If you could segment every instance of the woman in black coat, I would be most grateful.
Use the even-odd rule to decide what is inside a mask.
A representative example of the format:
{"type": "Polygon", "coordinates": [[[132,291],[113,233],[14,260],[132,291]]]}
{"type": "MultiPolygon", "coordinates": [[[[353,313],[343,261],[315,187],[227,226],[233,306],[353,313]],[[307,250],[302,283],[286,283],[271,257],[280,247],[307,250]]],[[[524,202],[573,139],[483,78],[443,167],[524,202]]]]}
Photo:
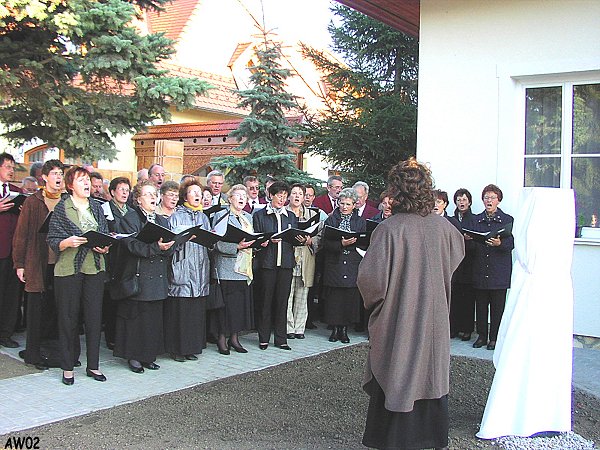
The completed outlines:
{"type": "MultiPolygon", "coordinates": [[[[285,350],[292,350],[287,343],[287,314],[288,300],[291,289],[292,271],[295,264],[293,245],[279,239],[271,239],[261,250],[256,253],[257,274],[260,278],[261,294],[262,303],[259,307],[258,325],[259,339],[259,349],[267,350],[272,328],[274,330],[274,343],[276,347],[285,350]]],[[[271,200],[266,207],[254,213],[253,218],[254,231],[258,233],[271,232],[280,232],[290,227],[297,228],[298,218],[284,207],[291,188],[284,182],[277,181],[268,186],[271,200]]]]}
{"type": "MultiPolygon", "coordinates": [[[[339,340],[343,343],[350,343],[347,333],[347,326],[360,320],[361,297],[356,282],[358,271],[358,267],[362,259],[356,248],[356,237],[338,240],[322,239],[324,253],[325,257],[323,273],[323,296],[325,300],[325,322],[334,327],[329,339],[330,343],[339,340]]],[[[340,192],[338,199],[338,206],[325,221],[325,225],[341,229],[346,231],[361,232],[366,230],[366,221],[360,217],[354,207],[358,197],[356,191],[351,188],[346,188],[340,192]]]]}
{"type": "MultiPolygon", "coordinates": [[[[129,236],[121,241],[125,248],[123,255],[121,274],[126,278],[137,273],[144,275],[139,277],[140,292],[136,295],[120,301],[117,314],[114,355],[127,359],[130,369],[136,373],[143,373],[145,368],[152,370],[159,370],[159,365],[154,362],[159,354],[164,353],[163,326],[163,301],[168,296],[168,280],[167,271],[174,241],[168,242],[160,241],[148,244],[129,236]]],[[[133,192],[133,201],[136,206],[130,209],[118,224],[118,231],[122,233],[138,233],[149,220],[165,228],[169,227],[168,220],[155,213],[158,198],[155,186],[147,180],[135,185],[133,192]]]]}
{"type": "MultiPolygon", "coordinates": [[[[514,247],[514,238],[510,233],[505,237],[493,237],[483,242],[474,242],[473,277],[473,285],[475,289],[476,307],[476,322],[478,337],[472,347],[479,348],[487,344],[487,350],[494,350],[495,348],[498,331],[504,310],[507,290],[510,286],[512,267],[512,258],[511,254],[514,247]],[[488,338],[488,311],[490,316],[489,339],[488,338]]],[[[498,206],[503,197],[502,191],[497,186],[490,184],[483,189],[482,194],[485,209],[482,213],[471,217],[469,221],[463,223],[463,229],[472,230],[478,232],[495,232],[508,227],[512,228],[513,217],[503,212],[498,206]]]]}

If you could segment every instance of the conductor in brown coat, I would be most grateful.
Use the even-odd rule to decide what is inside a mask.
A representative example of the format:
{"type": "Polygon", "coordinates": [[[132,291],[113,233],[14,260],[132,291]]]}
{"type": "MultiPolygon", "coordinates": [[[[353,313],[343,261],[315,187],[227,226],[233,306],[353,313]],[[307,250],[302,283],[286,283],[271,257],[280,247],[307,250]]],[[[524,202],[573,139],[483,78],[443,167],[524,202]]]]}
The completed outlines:
{"type": "Polygon", "coordinates": [[[370,247],[360,265],[357,282],[367,309],[373,308],[369,321],[370,349],[363,386],[370,398],[363,444],[371,448],[394,448],[405,449],[444,448],[448,446],[448,405],[450,350],[449,309],[452,275],[464,256],[464,239],[450,222],[432,212],[434,206],[433,183],[429,169],[412,158],[393,167],[389,174],[388,189],[392,203],[393,215],[378,226],[372,234],[370,247]]]}

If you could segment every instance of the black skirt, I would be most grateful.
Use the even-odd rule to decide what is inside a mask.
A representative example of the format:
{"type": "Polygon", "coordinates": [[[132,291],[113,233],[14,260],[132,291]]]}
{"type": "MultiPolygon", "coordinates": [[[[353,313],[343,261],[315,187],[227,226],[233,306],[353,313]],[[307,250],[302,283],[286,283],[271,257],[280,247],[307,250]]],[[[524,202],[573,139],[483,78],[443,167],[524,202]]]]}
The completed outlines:
{"type": "Polygon", "coordinates": [[[341,326],[346,326],[360,321],[360,310],[362,306],[360,294],[358,288],[342,288],[338,287],[324,286],[322,295],[325,300],[325,322],[330,325],[341,326]]]}
{"type": "Polygon", "coordinates": [[[118,306],[116,322],[114,356],[145,362],[154,362],[156,357],[164,352],[163,327],[163,300],[152,301],[121,300],[118,306]]]}
{"type": "Polygon", "coordinates": [[[177,355],[185,355],[198,354],[202,353],[202,349],[206,347],[206,316],[205,309],[207,296],[193,298],[169,297],[164,302],[164,328],[165,350],[166,352],[177,355]]]}
{"type": "Polygon", "coordinates": [[[384,449],[419,449],[442,448],[448,446],[448,437],[449,423],[447,395],[437,399],[424,399],[415,401],[413,410],[409,412],[395,412],[385,409],[385,394],[374,377],[366,387],[370,397],[365,430],[362,443],[369,448],[384,449]]]}
{"type": "Polygon", "coordinates": [[[252,286],[243,280],[220,280],[220,287],[222,290],[225,307],[210,311],[210,332],[215,335],[223,334],[227,336],[243,331],[252,330],[254,327],[254,312],[253,291],[252,286]]]}

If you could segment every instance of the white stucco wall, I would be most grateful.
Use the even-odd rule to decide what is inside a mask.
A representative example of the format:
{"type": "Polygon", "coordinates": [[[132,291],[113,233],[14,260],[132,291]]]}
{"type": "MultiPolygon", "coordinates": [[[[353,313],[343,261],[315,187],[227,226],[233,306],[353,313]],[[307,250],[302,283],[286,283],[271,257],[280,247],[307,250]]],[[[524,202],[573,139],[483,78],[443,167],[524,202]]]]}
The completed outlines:
{"type": "Polygon", "coordinates": [[[508,212],[512,210],[523,182],[523,106],[521,81],[542,75],[567,75],[600,80],[600,0],[421,0],[420,56],[417,155],[420,160],[430,162],[438,187],[452,194],[459,187],[467,187],[477,199],[474,203],[474,210],[481,211],[480,190],[489,183],[498,184],[506,195],[501,207],[508,212]]]}
{"type": "MultiPolygon", "coordinates": [[[[482,211],[481,189],[489,183],[496,183],[504,191],[503,211],[514,212],[523,181],[524,163],[524,84],[561,81],[600,82],[600,0],[421,0],[420,55],[417,158],[429,162],[438,187],[452,195],[457,188],[466,187],[473,193],[475,213],[482,211]]],[[[573,274],[575,302],[574,333],[600,337],[598,277],[588,269],[600,266],[600,246],[579,239],[574,247],[573,274]]],[[[453,211],[453,204],[447,210],[453,211]]]]}

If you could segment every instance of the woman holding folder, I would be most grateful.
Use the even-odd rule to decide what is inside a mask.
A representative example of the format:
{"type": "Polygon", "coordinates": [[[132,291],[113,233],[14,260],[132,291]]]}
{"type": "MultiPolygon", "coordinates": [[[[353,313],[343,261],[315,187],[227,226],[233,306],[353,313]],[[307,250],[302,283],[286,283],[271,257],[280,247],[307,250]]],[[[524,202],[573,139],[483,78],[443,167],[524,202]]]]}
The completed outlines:
{"type": "Polygon", "coordinates": [[[54,281],[58,318],[61,367],[63,371],[62,383],[66,385],[74,385],[74,363],[79,357],[79,323],[80,311],[82,307],[86,338],[87,362],[86,375],[97,381],[106,381],[106,377],[99,371],[99,350],[101,333],[102,303],[106,270],[104,254],[108,253],[109,247],[88,247],[86,238],[81,237],[86,231],[96,231],[107,234],[108,226],[100,203],[89,198],[91,185],[89,172],[81,167],[73,166],[65,175],[65,185],[69,195],[57,202],[50,220],[47,241],[49,246],[58,257],[54,269],[54,281]]]}
{"type": "MultiPolygon", "coordinates": [[[[206,301],[209,292],[210,266],[207,248],[197,243],[188,241],[175,247],[169,274],[169,294],[164,306],[164,327],[165,349],[175,361],[197,360],[197,354],[202,353],[202,349],[206,347],[206,315],[205,311],[206,301]]],[[[192,227],[199,226],[205,230],[210,230],[210,224],[207,217],[202,211],[202,186],[193,178],[185,181],[180,187],[179,195],[184,204],[177,207],[169,219],[169,223],[171,230],[177,233],[192,227]]]]}
{"type": "MultiPolygon", "coordinates": [[[[361,297],[356,284],[358,268],[362,258],[357,251],[356,243],[357,237],[335,240],[324,238],[322,242],[325,257],[323,273],[323,296],[325,300],[325,322],[334,327],[328,341],[333,342],[340,341],[345,344],[350,342],[347,332],[347,326],[360,320],[361,297]]],[[[338,198],[338,205],[325,222],[325,226],[328,226],[349,232],[362,232],[366,230],[366,221],[358,215],[357,211],[354,207],[358,198],[356,191],[352,188],[346,188],[341,191],[338,198]]]]}
{"type": "MultiPolygon", "coordinates": [[[[117,313],[114,355],[127,359],[130,370],[136,373],[143,373],[145,369],[156,370],[161,367],[154,362],[157,356],[164,352],[163,328],[163,302],[168,296],[168,281],[167,270],[174,241],[164,242],[162,238],[157,242],[145,243],[132,236],[120,240],[124,247],[122,266],[123,280],[138,274],[144,274],[137,277],[139,285],[138,293],[120,301],[117,313]]],[[[128,211],[116,227],[118,231],[126,234],[139,233],[148,221],[166,228],[170,227],[166,218],[156,214],[158,196],[154,184],[147,180],[139,183],[133,188],[133,202],[135,206],[128,211]]]]}
{"type": "MultiPolygon", "coordinates": [[[[251,285],[253,279],[252,264],[252,251],[250,247],[254,241],[242,241],[238,243],[217,242],[213,255],[214,259],[213,277],[218,284],[216,288],[222,290],[224,307],[216,309],[213,313],[218,338],[217,342],[219,353],[229,356],[231,347],[238,353],[247,353],[246,349],[240,344],[238,334],[242,331],[252,329],[254,325],[254,308],[251,285]]],[[[254,232],[252,216],[243,210],[246,205],[248,196],[246,187],[240,184],[236,184],[228,191],[229,210],[223,210],[215,214],[213,221],[217,225],[221,220],[250,233],[254,232]]]]}

